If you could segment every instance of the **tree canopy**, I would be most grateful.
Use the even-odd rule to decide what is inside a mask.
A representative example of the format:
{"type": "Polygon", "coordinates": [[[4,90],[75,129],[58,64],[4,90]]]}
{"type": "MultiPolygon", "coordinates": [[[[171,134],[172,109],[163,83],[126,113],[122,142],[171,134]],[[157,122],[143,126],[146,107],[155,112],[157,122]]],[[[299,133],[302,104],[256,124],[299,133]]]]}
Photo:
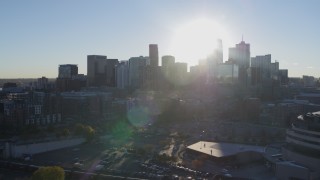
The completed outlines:
{"type": "Polygon", "coordinates": [[[33,174],[31,179],[34,180],[63,180],[65,179],[65,175],[64,171],[61,167],[57,166],[51,166],[47,167],[42,167],[35,171],[33,174]]]}

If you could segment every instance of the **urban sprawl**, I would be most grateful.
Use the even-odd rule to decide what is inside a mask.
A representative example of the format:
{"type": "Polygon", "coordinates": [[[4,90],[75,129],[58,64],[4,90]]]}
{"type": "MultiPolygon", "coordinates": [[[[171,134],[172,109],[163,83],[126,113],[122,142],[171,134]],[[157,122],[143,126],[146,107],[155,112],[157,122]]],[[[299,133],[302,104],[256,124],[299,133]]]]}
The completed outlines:
{"type": "Polygon", "coordinates": [[[149,56],[132,57],[127,60],[110,59],[103,55],[87,55],[87,75],[78,73],[78,64],[61,64],[58,68],[58,76],[55,80],[44,77],[36,79],[0,79],[0,91],[0,169],[6,169],[3,178],[31,177],[33,172],[41,167],[56,166],[63,168],[66,179],[239,179],[320,179],[320,99],[319,80],[311,76],[296,78],[288,77],[288,69],[279,69],[279,62],[271,60],[271,54],[250,57],[250,44],[243,41],[230,48],[227,61],[223,61],[223,48],[221,40],[217,40],[217,45],[207,57],[199,60],[198,64],[189,68],[187,63],[177,62],[173,55],[161,56],[161,67],[159,61],[158,44],[149,44],[149,56]]]}

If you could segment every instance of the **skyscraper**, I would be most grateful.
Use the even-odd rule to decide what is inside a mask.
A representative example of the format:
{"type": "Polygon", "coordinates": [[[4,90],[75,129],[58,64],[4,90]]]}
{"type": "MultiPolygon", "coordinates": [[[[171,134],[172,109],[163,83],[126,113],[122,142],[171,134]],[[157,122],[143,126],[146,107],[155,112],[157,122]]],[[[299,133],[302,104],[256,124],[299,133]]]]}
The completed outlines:
{"type": "Polygon", "coordinates": [[[162,65],[163,66],[159,67],[160,71],[160,74],[158,78],[159,82],[159,88],[166,90],[171,89],[171,87],[173,87],[172,79],[174,74],[175,58],[174,56],[168,55],[164,55],[166,56],[162,56],[162,65]]]}
{"type": "Polygon", "coordinates": [[[117,88],[122,89],[127,88],[129,85],[129,62],[127,61],[122,61],[124,62],[120,62],[116,67],[116,82],[117,88]]]}
{"type": "Polygon", "coordinates": [[[119,62],[118,59],[107,59],[107,64],[105,68],[106,74],[106,83],[107,83],[106,85],[110,87],[115,87],[116,85],[116,80],[115,76],[116,70],[116,66],[119,62]]]}
{"type": "Polygon", "coordinates": [[[175,61],[175,57],[170,55],[164,55],[166,56],[162,56],[162,67],[166,67],[166,68],[174,65],[175,61]]]}
{"type": "Polygon", "coordinates": [[[168,78],[171,76],[172,76],[172,72],[174,67],[175,61],[175,57],[170,55],[165,55],[167,56],[162,56],[162,72],[165,77],[168,78]]]}
{"type": "Polygon", "coordinates": [[[150,62],[150,66],[155,67],[156,67],[159,65],[158,61],[159,63],[158,49],[158,45],[156,44],[149,44],[149,52],[150,62]]]}
{"type": "Polygon", "coordinates": [[[78,74],[78,66],[74,64],[66,64],[62,65],[59,65],[59,72],[58,77],[61,78],[72,78],[74,76],[78,74]]]}
{"type": "Polygon", "coordinates": [[[185,85],[188,79],[188,74],[187,69],[188,65],[187,63],[177,62],[176,62],[174,66],[174,74],[172,78],[173,78],[174,82],[174,84],[178,86],[185,85]]]}
{"type": "Polygon", "coordinates": [[[223,63],[223,50],[222,41],[223,40],[219,39],[217,41],[215,52],[216,59],[216,63],[219,64],[223,63]]]}
{"type": "Polygon", "coordinates": [[[248,68],[250,64],[250,44],[247,44],[243,41],[242,41],[238,44],[236,44],[236,47],[229,48],[229,60],[231,60],[235,62],[239,67],[240,68],[248,68]]]}
{"type": "Polygon", "coordinates": [[[88,55],[87,58],[87,70],[88,86],[109,86],[114,87],[115,85],[115,67],[118,63],[118,59],[107,59],[107,56],[95,55],[88,55]]]}
{"type": "MultiPolygon", "coordinates": [[[[261,83],[261,82],[271,78],[271,54],[267,54],[267,55],[252,57],[251,60],[251,67],[257,69],[257,73],[258,81],[257,79],[256,83],[261,83]],[[260,78],[260,82],[259,80],[260,78]]],[[[253,79],[255,79],[254,76],[253,79]]]]}
{"type": "Polygon", "coordinates": [[[139,88],[142,86],[143,76],[142,78],[144,69],[147,65],[148,58],[146,57],[141,56],[139,57],[131,57],[129,60],[129,84],[132,88],[137,89],[135,88],[139,88]]]}
{"type": "Polygon", "coordinates": [[[248,74],[247,72],[250,65],[250,44],[246,44],[243,40],[238,44],[236,44],[236,47],[229,48],[229,60],[234,62],[234,63],[238,65],[239,69],[239,81],[245,86],[247,86],[249,82],[248,81],[248,74]]]}
{"type": "Polygon", "coordinates": [[[222,41],[221,39],[217,39],[216,46],[211,54],[209,54],[207,58],[207,62],[208,70],[207,75],[209,79],[215,78],[217,75],[217,70],[218,64],[224,63],[223,62],[223,54],[222,41]]]}
{"type": "Polygon", "coordinates": [[[86,79],[83,75],[79,75],[78,72],[78,66],[73,64],[66,64],[62,65],[59,65],[59,74],[57,79],[56,80],[56,90],[61,92],[70,91],[77,91],[86,86],[86,79]]]}
{"type": "Polygon", "coordinates": [[[105,81],[105,69],[107,56],[97,55],[88,55],[87,58],[87,80],[88,86],[97,86],[102,84],[106,84],[105,81]]]}

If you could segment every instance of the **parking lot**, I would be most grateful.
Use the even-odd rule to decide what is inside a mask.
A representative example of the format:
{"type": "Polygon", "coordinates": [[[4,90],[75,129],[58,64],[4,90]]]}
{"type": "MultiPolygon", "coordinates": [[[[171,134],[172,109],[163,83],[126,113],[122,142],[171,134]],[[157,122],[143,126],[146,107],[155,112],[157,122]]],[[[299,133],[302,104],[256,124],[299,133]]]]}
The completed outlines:
{"type": "MultiPolygon", "coordinates": [[[[118,139],[110,134],[92,142],[83,144],[69,148],[62,149],[45,153],[34,155],[30,161],[17,160],[33,165],[44,166],[57,165],[63,167],[65,170],[112,175],[150,179],[185,179],[189,178],[200,179],[210,179],[215,175],[219,174],[232,175],[237,175],[246,176],[251,171],[244,167],[236,169],[223,166],[214,162],[204,161],[199,164],[195,163],[198,158],[190,157],[185,151],[186,146],[201,140],[206,139],[210,140],[216,138],[218,133],[221,137],[224,133],[225,129],[229,127],[227,123],[214,123],[206,121],[199,121],[196,125],[190,121],[183,124],[174,124],[167,128],[155,127],[149,127],[140,132],[136,132],[125,139],[118,139]],[[164,154],[168,157],[173,157],[174,161],[160,162],[159,157],[164,154]]],[[[264,177],[273,177],[264,169],[263,165],[259,165],[261,172],[265,173],[264,177]]]]}
{"type": "Polygon", "coordinates": [[[202,172],[182,166],[183,159],[179,159],[179,154],[184,151],[185,145],[180,142],[182,141],[176,141],[173,134],[172,136],[164,134],[143,132],[143,133],[138,134],[124,142],[120,143],[114,141],[114,137],[110,136],[109,139],[104,139],[101,141],[97,141],[59,150],[44,153],[33,156],[32,160],[24,163],[42,166],[48,166],[57,165],[62,167],[67,170],[79,171],[115,175],[119,175],[129,177],[152,179],[166,179],[199,177],[204,178],[212,177],[213,174],[206,172],[202,172]],[[154,158],[158,153],[176,156],[178,160],[174,163],[167,163],[159,162],[154,158]],[[140,149],[146,149],[147,151],[142,154],[138,151],[140,149]]]}

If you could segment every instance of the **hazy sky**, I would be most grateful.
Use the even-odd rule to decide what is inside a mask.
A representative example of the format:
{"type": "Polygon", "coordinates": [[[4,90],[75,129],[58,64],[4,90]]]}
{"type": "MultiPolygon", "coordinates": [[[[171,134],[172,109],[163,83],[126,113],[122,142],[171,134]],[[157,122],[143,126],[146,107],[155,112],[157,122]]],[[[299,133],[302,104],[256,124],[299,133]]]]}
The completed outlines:
{"type": "Polygon", "coordinates": [[[218,30],[223,32],[224,61],[228,59],[228,48],[240,42],[243,34],[245,41],[251,44],[251,56],[271,54],[273,60],[279,61],[280,67],[289,69],[289,76],[311,75],[320,77],[320,19],[320,1],[286,0],[232,0],[226,1],[216,0],[166,0],[157,1],[145,0],[57,0],[53,1],[45,0],[0,0],[0,78],[6,78],[29,77],[34,78],[43,76],[50,77],[57,77],[59,64],[78,64],[79,73],[86,74],[86,56],[90,54],[106,55],[110,58],[117,58],[121,60],[127,60],[132,56],[148,55],[148,44],[153,43],[158,44],[160,57],[167,54],[175,55],[177,61],[197,62],[189,59],[182,54],[177,52],[172,45],[176,35],[177,29],[199,18],[206,18],[219,24],[218,30]]]}

